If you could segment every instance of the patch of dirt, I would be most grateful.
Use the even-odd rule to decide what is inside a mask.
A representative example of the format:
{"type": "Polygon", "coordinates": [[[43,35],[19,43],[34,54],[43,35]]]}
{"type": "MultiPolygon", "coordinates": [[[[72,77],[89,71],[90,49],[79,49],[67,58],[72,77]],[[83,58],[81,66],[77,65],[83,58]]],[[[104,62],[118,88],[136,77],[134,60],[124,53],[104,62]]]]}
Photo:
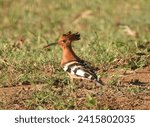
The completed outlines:
{"type": "Polygon", "coordinates": [[[112,71],[112,69],[109,73],[109,78],[105,78],[104,80],[108,82],[113,80],[114,77],[112,76],[116,75],[120,78],[117,78],[116,87],[115,85],[113,90],[112,87],[105,88],[108,90],[102,95],[101,94],[100,102],[102,106],[105,106],[110,108],[111,109],[145,109],[149,110],[150,108],[150,66],[148,66],[148,67],[140,69],[138,69],[134,71],[125,71],[121,70],[115,71],[117,70],[112,71]]]}
{"type": "Polygon", "coordinates": [[[22,85],[20,86],[16,86],[8,87],[0,88],[0,109],[27,109],[29,108],[23,105],[25,104],[22,104],[24,100],[30,99],[32,96],[32,94],[34,91],[41,90],[44,85],[22,85]]]}
{"type": "MultiPolygon", "coordinates": [[[[66,86],[62,86],[60,87],[58,86],[53,89],[55,96],[62,97],[62,99],[69,98],[74,99],[76,104],[75,106],[71,106],[67,109],[129,109],[129,110],[133,109],[133,110],[137,109],[150,110],[150,66],[147,67],[142,69],[138,69],[134,71],[125,71],[120,69],[110,70],[107,73],[107,77],[101,79],[105,82],[105,86],[98,87],[91,84],[93,83],[86,84],[88,83],[84,84],[77,85],[75,89],[67,95],[67,93],[64,93],[67,88],[66,86]],[[58,95],[61,94],[63,95],[58,95]]],[[[47,85],[37,84],[39,85],[26,85],[16,86],[12,87],[0,88],[0,109],[32,109],[32,107],[29,107],[26,103],[25,105],[25,101],[30,100],[32,101],[32,97],[34,92],[37,91],[43,91],[43,86],[47,85]]],[[[58,109],[54,107],[52,103],[46,103],[41,105],[48,109],[58,109]]]]}

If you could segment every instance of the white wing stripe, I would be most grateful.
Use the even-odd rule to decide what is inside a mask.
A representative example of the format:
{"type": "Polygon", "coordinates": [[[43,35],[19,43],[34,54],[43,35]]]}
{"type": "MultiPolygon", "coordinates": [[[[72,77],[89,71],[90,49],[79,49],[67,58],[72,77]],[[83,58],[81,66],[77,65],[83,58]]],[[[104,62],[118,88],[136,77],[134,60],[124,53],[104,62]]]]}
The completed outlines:
{"type": "Polygon", "coordinates": [[[83,77],[84,77],[85,72],[83,70],[79,69],[78,71],[77,69],[76,75],[83,77]]]}

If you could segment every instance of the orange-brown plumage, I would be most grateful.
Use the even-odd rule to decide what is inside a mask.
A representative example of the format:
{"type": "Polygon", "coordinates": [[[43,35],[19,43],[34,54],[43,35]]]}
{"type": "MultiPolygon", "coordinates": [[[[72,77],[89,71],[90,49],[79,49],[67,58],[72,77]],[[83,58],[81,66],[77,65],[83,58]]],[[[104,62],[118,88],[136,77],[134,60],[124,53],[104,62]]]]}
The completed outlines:
{"type": "Polygon", "coordinates": [[[80,35],[77,33],[71,34],[71,32],[66,33],[68,34],[64,34],[59,38],[57,43],[59,44],[63,51],[63,57],[62,55],[61,65],[62,65],[70,61],[76,60],[80,60],[80,59],[74,52],[72,48],[71,42],[72,44],[72,42],[80,39],[80,35]]]}

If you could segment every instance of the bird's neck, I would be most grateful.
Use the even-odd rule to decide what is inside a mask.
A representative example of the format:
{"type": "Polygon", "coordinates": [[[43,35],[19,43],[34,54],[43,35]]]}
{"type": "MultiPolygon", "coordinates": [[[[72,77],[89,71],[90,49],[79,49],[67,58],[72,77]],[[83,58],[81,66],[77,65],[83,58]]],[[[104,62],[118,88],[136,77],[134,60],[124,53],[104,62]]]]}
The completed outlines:
{"type": "Polygon", "coordinates": [[[81,59],[76,55],[71,46],[69,47],[67,47],[63,48],[63,54],[61,62],[61,66],[62,65],[70,61],[77,60],[81,59]]]}

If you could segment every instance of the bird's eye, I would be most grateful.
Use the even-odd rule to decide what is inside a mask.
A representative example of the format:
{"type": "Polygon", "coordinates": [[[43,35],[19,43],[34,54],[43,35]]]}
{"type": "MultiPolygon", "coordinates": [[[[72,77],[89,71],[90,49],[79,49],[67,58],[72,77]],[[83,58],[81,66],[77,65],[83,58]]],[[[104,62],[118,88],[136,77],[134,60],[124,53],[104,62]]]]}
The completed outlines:
{"type": "Polygon", "coordinates": [[[64,43],[66,43],[66,40],[61,41],[64,43]]]}

